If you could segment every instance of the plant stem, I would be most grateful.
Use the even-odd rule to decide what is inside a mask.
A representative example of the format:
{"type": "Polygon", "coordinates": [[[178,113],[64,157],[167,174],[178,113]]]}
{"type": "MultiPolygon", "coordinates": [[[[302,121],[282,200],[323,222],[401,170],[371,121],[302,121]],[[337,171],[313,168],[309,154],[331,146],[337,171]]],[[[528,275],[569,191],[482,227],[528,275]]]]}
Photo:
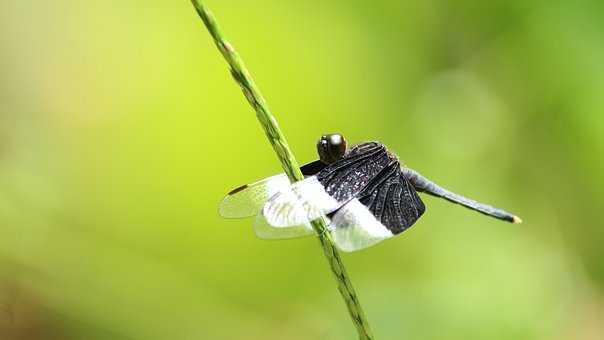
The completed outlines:
{"type": "MultiPolygon", "coordinates": [[[[240,57],[233,47],[224,37],[213,15],[200,0],[191,0],[219,50],[229,65],[232,76],[240,86],[246,98],[256,112],[257,117],[281,163],[284,170],[291,182],[299,181],[304,179],[298,164],[266,102],[240,57]]],[[[337,282],[339,290],[347,306],[350,315],[361,340],[372,340],[373,336],[353,286],[349,278],[340,256],[327,230],[327,226],[324,217],[311,222],[317,234],[322,248],[337,282]]]]}

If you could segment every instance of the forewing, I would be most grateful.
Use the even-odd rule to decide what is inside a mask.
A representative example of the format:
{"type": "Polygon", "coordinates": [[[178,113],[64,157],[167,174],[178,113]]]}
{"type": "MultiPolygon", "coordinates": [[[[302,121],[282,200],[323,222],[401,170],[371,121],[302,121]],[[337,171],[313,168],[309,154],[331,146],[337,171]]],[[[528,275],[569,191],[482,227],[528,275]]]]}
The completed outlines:
{"type": "Polygon", "coordinates": [[[413,225],[417,220],[425,211],[425,207],[412,185],[402,175],[400,167],[398,163],[393,163],[387,173],[362,193],[360,202],[364,204],[378,221],[379,221],[395,235],[400,233],[413,225]]]}
{"type": "Polygon", "coordinates": [[[279,174],[254,183],[242,186],[231,191],[222,201],[219,206],[219,213],[222,217],[229,218],[241,218],[250,217],[258,214],[267,201],[271,197],[281,190],[286,190],[290,184],[289,180],[285,174],[279,174]]]}
{"type": "Polygon", "coordinates": [[[374,217],[370,210],[357,199],[353,199],[334,214],[330,224],[330,231],[332,239],[339,249],[347,252],[351,252],[369,247],[393,236],[393,233],[374,217]]]}
{"type": "Polygon", "coordinates": [[[300,181],[292,184],[287,188],[277,193],[269,199],[262,209],[262,214],[268,224],[274,227],[288,227],[307,224],[311,221],[336,210],[343,205],[344,202],[339,202],[325,191],[324,187],[318,180],[316,176],[312,176],[300,181]]]}
{"type": "Polygon", "coordinates": [[[308,223],[297,225],[285,227],[276,227],[269,224],[261,213],[256,218],[254,225],[254,230],[257,236],[262,239],[272,240],[281,239],[287,239],[303,237],[312,235],[314,232],[312,226],[308,223]]]}
{"type": "MultiPolygon", "coordinates": [[[[219,205],[219,213],[222,217],[229,218],[242,218],[254,216],[258,214],[268,199],[280,191],[285,190],[291,184],[286,175],[282,173],[251,184],[241,186],[228,193],[219,205]]],[[[316,161],[303,165],[300,169],[305,176],[310,176],[314,175],[324,168],[325,164],[320,161],[316,161]]]]}
{"type": "Polygon", "coordinates": [[[390,158],[386,149],[383,145],[375,142],[367,142],[359,145],[353,148],[340,160],[331,164],[320,171],[317,175],[318,178],[330,195],[338,200],[346,202],[356,197],[390,162],[390,158]]]}

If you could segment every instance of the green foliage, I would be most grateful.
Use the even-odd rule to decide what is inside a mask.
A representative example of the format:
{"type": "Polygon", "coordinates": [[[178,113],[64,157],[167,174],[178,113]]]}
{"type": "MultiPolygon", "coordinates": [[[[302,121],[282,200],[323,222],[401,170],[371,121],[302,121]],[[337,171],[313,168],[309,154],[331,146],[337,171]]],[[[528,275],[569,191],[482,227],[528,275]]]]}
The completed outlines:
{"type": "MultiPolygon", "coordinates": [[[[520,214],[523,225],[507,225],[423,195],[428,211],[410,231],[363,252],[342,255],[360,293],[376,339],[525,340],[599,338],[604,318],[604,234],[599,213],[604,210],[604,96],[600,95],[604,84],[604,12],[601,1],[564,2],[528,1],[334,1],[238,0],[209,2],[258,81],[300,163],[316,160],[315,141],[324,132],[342,132],[352,143],[376,138],[389,146],[403,162],[451,189],[520,214]]],[[[249,221],[225,221],[216,214],[216,205],[228,189],[282,171],[247,104],[240,96],[188,1],[161,0],[106,2],[63,0],[36,3],[8,0],[0,13],[1,65],[0,96],[0,339],[90,340],[257,339],[350,339],[356,337],[313,238],[269,243],[255,238],[249,221]]]]}

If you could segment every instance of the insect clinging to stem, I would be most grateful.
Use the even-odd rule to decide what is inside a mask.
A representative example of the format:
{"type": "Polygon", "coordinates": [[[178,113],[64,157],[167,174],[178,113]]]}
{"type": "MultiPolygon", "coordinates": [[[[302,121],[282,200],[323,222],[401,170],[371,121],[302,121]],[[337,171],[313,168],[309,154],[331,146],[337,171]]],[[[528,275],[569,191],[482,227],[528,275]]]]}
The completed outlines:
{"type": "Polygon", "coordinates": [[[425,206],[418,194],[424,193],[441,198],[498,219],[514,223],[522,223],[520,218],[508,212],[454,193],[438,185],[411,168],[401,166],[399,159],[382,144],[376,141],[364,142],[349,148],[344,137],[338,133],[322,135],[317,144],[319,159],[300,167],[306,179],[292,184],[284,174],[276,175],[257,182],[234,189],[224,198],[219,207],[219,213],[225,218],[240,218],[256,216],[254,227],[257,236],[266,239],[284,239],[311,235],[315,232],[310,224],[312,220],[323,217],[327,219],[328,231],[337,247],[348,252],[363,249],[399,234],[413,225],[425,213],[425,206]]]}

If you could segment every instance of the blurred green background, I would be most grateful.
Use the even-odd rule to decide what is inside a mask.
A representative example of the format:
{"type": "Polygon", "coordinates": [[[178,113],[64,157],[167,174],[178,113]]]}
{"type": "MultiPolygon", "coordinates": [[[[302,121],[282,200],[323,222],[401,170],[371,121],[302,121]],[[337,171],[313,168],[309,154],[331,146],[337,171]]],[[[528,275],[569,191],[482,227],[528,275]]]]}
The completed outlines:
{"type": "MultiPolygon", "coordinates": [[[[520,214],[525,224],[512,226],[424,195],[428,212],[411,230],[374,248],[343,256],[377,339],[602,339],[604,335],[604,235],[602,219],[604,187],[604,43],[604,4],[600,1],[345,1],[207,1],[257,80],[301,164],[316,159],[315,142],[322,133],[340,131],[352,142],[374,139],[385,142],[405,163],[451,189],[520,214]]],[[[227,70],[189,1],[74,1],[33,2],[8,0],[0,13],[0,319],[0,339],[72,340],[77,339],[352,339],[357,337],[316,240],[311,238],[277,242],[260,241],[253,234],[250,221],[226,221],[217,217],[217,203],[230,188],[282,171],[251,110],[227,70]]]]}

